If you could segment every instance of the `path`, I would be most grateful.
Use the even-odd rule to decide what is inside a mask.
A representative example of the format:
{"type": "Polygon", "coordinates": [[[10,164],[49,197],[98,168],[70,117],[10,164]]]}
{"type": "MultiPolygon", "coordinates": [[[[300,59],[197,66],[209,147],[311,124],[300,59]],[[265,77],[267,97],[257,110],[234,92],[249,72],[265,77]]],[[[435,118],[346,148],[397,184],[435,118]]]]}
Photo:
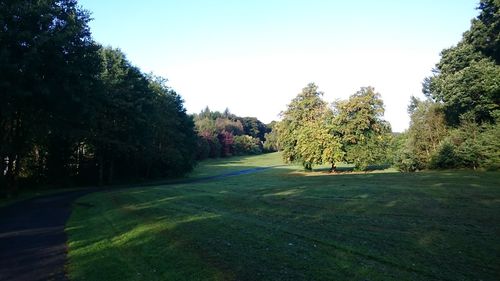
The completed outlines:
{"type": "MultiPolygon", "coordinates": [[[[66,262],[66,245],[67,237],[64,231],[65,225],[71,213],[72,205],[77,198],[89,193],[103,189],[90,189],[64,192],[40,197],[16,203],[6,207],[0,208],[0,281],[19,281],[66,280],[64,267],[66,262]]],[[[273,167],[260,167],[237,171],[219,175],[195,179],[188,179],[175,182],[176,183],[190,183],[259,172],[273,167]]]]}

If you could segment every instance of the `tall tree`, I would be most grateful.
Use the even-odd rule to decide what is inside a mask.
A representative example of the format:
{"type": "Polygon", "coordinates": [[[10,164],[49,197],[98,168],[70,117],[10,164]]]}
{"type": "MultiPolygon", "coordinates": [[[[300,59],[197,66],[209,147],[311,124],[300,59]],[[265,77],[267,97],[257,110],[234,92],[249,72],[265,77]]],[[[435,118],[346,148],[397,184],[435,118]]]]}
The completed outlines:
{"type": "Polygon", "coordinates": [[[499,64],[500,58],[500,15],[499,11],[500,1],[496,0],[481,0],[479,7],[481,12],[477,19],[473,19],[471,29],[464,33],[463,39],[454,47],[442,51],[441,58],[434,71],[434,75],[425,79],[423,91],[429,97],[442,104],[449,125],[459,126],[461,118],[472,119],[479,123],[488,122],[494,122],[500,115],[500,68],[499,64]]]}
{"type": "Polygon", "coordinates": [[[391,131],[389,123],[383,120],[384,108],[383,102],[379,93],[375,92],[374,87],[363,87],[346,101],[339,101],[334,104],[335,120],[335,126],[336,134],[341,138],[344,151],[344,160],[350,163],[354,163],[358,169],[364,169],[370,164],[379,164],[386,161],[387,150],[391,139],[391,131]]]}
{"type": "Polygon", "coordinates": [[[310,83],[291,101],[286,111],[282,113],[283,120],[277,125],[278,141],[278,146],[283,150],[283,157],[286,162],[299,162],[308,170],[312,169],[313,165],[328,162],[333,163],[337,160],[336,158],[339,146],[337,139],[331,133],[331,111],[326,103],[321,97],[323,93],[318,91],[318,87],[314,83],[310,83]]]}
{"type": "Polygon", "coordinates": [[[448,129],[446,123],[444,110],[442,105],[431,100],[422,101],[413,97],[408,110],[411,119],[409,128],[406,134],[407,139],[405,144],[402,148],[401,156],[399,162],[405,161],[404,170],[412,171],[427,168],[431,159],[442,141],[448,135],[448,129]]]}
{"type": "Polygon", "coordinates": [[[95,45],[92,40],[88,26],[89,16],[87,12],[78,8],[76,0],[31,1],[24,0],[8,1],[0,1],[0,85],[2,100],[0,106],[0,159],[6,159],[5,176],[1,173],[9,186],[14,186],[22,165],[29,153],[36,149],[39,156],[44,158],[47,154],[48,169],[58,176],[67,172],[69,156],[67,152],[74,141],[81,138],[85,128],[86,115],[88,111],[85,105],[93,91],[97,73],[99,71],[95,45]],[[34,141],[39,142],[35,148],[34,141]]]}

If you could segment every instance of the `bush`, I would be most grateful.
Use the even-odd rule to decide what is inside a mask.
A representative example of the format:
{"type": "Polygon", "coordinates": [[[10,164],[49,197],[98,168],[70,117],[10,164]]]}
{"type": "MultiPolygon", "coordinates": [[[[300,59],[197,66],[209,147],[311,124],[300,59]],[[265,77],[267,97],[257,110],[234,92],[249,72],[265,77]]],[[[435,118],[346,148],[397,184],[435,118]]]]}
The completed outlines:
{"type": "Polygon", "coordinates": [[[262,146],[260,140],[247,135],[243,135],[239,136],[235,136],[234,139],[233,145],[234,153],[237,155],[247,155],[252,154],[250,155],[261,154],[262,152],[262,146]]]}
{"type": "Polygon", "coordinates": [[[432,169],[449,169],[459,167],[462,162],[459,156],[456,154],[454,145],[448,142],[443,142],[432,157],[429,166],[432,169]]]}
{"type": "Polygon", "coordinates": [[[402,172],[414,172],[423,168],[422,164],[415,155],[415,154],[410,151],[403,149],[396,155],[394,160],[394,164],[397,169],[402,172]]]}

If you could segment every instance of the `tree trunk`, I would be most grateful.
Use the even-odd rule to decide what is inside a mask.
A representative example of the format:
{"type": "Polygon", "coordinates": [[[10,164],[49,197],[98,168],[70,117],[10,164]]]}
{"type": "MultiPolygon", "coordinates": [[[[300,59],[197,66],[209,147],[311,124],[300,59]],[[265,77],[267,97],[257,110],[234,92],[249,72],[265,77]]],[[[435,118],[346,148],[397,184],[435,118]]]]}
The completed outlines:
{"type": "Polygon", "coordinates": [[[114,161],[112,158],[109,164],[109,167],[107,183],[110,184],[114,183],[113,182],[114,170],[114,161]]]}
{"type": "Polygon", "coordinates": [[[104,162],[103,157],[101,154],[98,158],[98,185],[101,186],[103,185],[104,167],[104,162]]]}
{"type": "Polygon", "coordinates": [[[18,189],[17,179],[19,162],[18,164],[18,162],[17,155],[10,154],[8,158],[9,158],[7,166],[6,180],[7,196],[10,197],[17,195],[18,189]]]}
{"type": "Polygon", "coordinates": [[[336,167],[335,163],[332,163],[332,165],[330,169],[330,173],[335,172],[337,171],[337,167],[336,167]]]}

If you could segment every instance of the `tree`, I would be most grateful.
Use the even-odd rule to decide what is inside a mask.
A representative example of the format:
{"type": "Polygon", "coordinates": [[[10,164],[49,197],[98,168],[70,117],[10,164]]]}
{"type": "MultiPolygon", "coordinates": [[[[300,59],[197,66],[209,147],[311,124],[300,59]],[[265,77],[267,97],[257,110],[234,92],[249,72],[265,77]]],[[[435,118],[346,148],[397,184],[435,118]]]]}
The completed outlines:
{"type": "Polygon", "coordinates": [[[497,65],[500,63],[500,2],[497,0],[481,0],[478,8],[481,12],[477,19],[473,19],[470,30],[464,33],[464,41],[473,46],[485,56],[493,58],[497,65]]]}
{"type": "Polygon", "coordinates": [[[423,85],[423,92],[429,98],[425,102],[412,97],[409,109],[411,121],[407,134],[407,140],[405,145],[398,154],[398,165],[401,169],[410,171],[427,168],[452,168],[461,167],[498,169],[499,150],[497,141],[500,112],[500,68],[499,64],[500,30],[500,2],[496,0],[481,0],[479,5],[480,15],[472,21],[471,28],[465,32],[462,39],[456,46],[442,51],[440,60],[432,76],[425,79],[423,85]]]}
{"type": "Polygon", "coordinates": [[[413,96],[408,110],[411,119],[409,128],[406,134],[406,142],[400,153],[397,165],[404,171],[412,171],[424,169],[429,167],[429,163],[439,147],[441,142],[448,134],[448,128],[446,124],[445,115],[442,105],[431,100],[421,101],[413,96]]]}
{"type": "Polygon", "coordinates": [[[267,152],[272,152],[280,150],[279,146],[278,145],[278,140],[279,138],[277,133],[278,127],[278,122],[274,121],[267,125],[267,133],[265,133],[264,138],[265,140],[263,144],[263,149],[267,152]]]}
{"type": "Polygon", "coordinates": [[[314,83],[310,83],[296,96],[288,106],[287,110],[282,113],[283,120],[277,125],[278,145],[283,150],[283,157],[286,162],[300,162],[307,170],[311,170],[313,165],[328,162],[333,164],[337,159],[339,148],[338,140],[331,134],[332,128],[331,119],[331,111],[321,97],[323,93],[318,91],[318,87],[314,83]]]}
{"type": "Polygon", "coordinates": [[[0,25],[3,29],[0,33],[0,91],[2,95],[2,102],[0,106],[0,159],[5,160],[1,175],[7,185],[13,188],[28,155],[38,155],[41,170],[60,176],[68,173],[70,157],[68,152],[76,140],[84,138],[89,110],[86,105],[93,92],[99,70],[95,44],[92,40],[88,26],[89,16],[87,12],[79,8],[75,0],[31,1],[0,1],[0,25]]]}
{"type": "Polygon", "coordinates": [[[334,119],[336,134],[341,140],[343,149],[345,152],[343,160],[350,163],[354,163],[358,169],[364,169],[370,164],[380,164],[387,161],[387,151],[391,138],[391,132],[390,125],[382,119],[384,112],[384,106],[380,94],[375,92],[374,88],[370,87],[363,87],[346,101],[337,101],[334,105],[335,119],[334,119]]]}
{"type": "Polygon", "coordinates": [[[92,145],[98,169],[98,183],[112,183],[117,176],[122,180],[137,177],[146,178],[179,175],[190,170],[194,164],[196,140],[193,120],[186,114],[181,97],[166,85],[166,80],[157,76],[144,74],[130,63],[119,49],[102,48],[100,52],[102,60],[103,70],[100,76],[102,91],[95,103],[95,117],[93,125],[93,135],[90,141],[92,145]]]}
{"type": "Polygon", "coordinates": [[[207,107],[198,114],[193,114],[196,129],[198,136],[198,151],[197,155],[198,159],[232,156],[232,154],[253,154],[262,152],[262,141],[267,130],[266,125],[254,117],[240,117],[232,113],[226,108],[223,113],[216,111],[212,111],[207,107]],[[255,139],[258,139],[257,148],[254,147],[255,139]]]}
{"type": "Polygon", "coordinates": [[[426,95],[438,102],[442,103],[448,124],[454,126],[458,126],[462,117],[474,119],[477,123],[494,122],[500,115],[500,68],[499,64],[500,58],[499,52],[500,44],[500,15],[499,10],[500,4],[499,0],[482,0],[479,5],[480,15],[472,21],[472,25],[469,31],[465,32],[462,40],[454,47],[442,51],[441,58],[434,71],[434,75],[425,80],[423,90],[426,95]]]}
{"type": "Polygon", "coordinates": [[[241,123],[243,128],[244,134],[247,135],[252,136],[250,137],[261,139],[259,140],[264,141],[264,136],[267,131],[267,126],[255,117],[244,117],[242,118],[237,118],[241,123]]]}
{"type": "Polygon", "coordinates": [[[234,152],[235,155],[252,155],[261,154],[262,152],[262,146],[260,140],[249,135],[242,135],[240,136],[236,136],[235,135],[233,144],[234,152]]]}

